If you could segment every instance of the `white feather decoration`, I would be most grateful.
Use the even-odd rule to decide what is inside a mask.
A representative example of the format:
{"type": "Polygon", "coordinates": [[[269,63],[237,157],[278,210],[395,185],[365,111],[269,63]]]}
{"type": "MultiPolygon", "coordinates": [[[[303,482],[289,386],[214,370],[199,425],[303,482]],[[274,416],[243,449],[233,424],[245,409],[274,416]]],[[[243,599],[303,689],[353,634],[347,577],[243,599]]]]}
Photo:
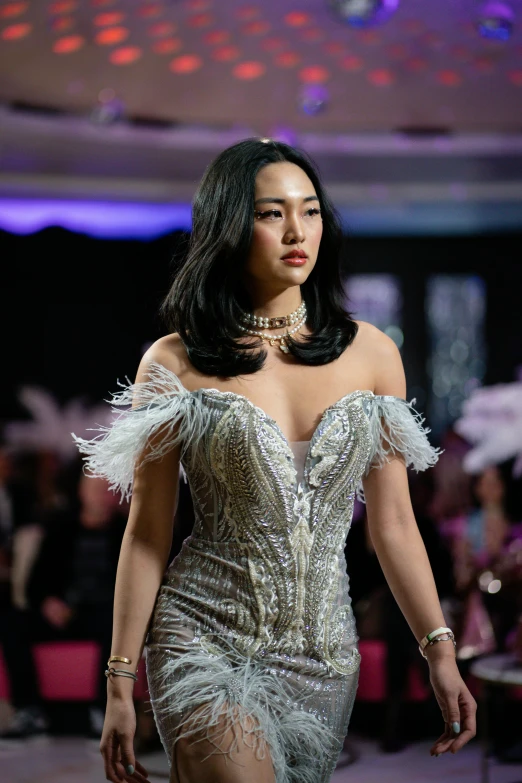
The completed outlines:
{"type": "Polygon", "coordinates": [[[470,474],[480,473],[485,467],[516,457],[513,474],[516,478],[522,476],[522,382],[513,382],[475,389],[463,404],[462,415],[453,425],[454,430],[471,444],[472,448],[465,456],[463,462],[464,470],[470,474]]]}
{"type": "Polygon", "coordinates": [[[112,395],[110,402],[118,416],[109,426],[100,426],[92,430],[101,433],[89,441],[72,433],[73,438],[82,454],[86,456],[86,470],[90,475],[107,478],[112,490],[119,492],[126,500],[131,498],[134,469],[142,461],[160,459],[176,445],[181,444],[181,458],[189,450],[195,449],[205,430],[206,422],[206,410],[199,397],[190,393],[181,383],[177,375],[158,363],[153,363],[149,372],[149,380],[132,384],[119,384],[123,390],[112,395]],[[143,458],[144,450],[153,435],[158,436],[154,440],[154,444],[143,458]],[[118,410],[125,406],[127,410],[118,410]]]}
{"type": "MultiPolygon", "coordinates": [[[[427,436],[431,428],[421,426],[426,419],[414,408],[415,398],[409,403],[401,398],[389,395],[376,395],[371,401],[372,405],[369,418],[371,444],[370,455],[364,474],[366,477],[373,468],[379,468],[391,460],[394,454],[399,453],[404,457],[406,467],[412,467],[417,473],[435,465],[443,451],[431,445],[427,436]]],[[[357,498],[365,504],[364,490],[361,481],[357,489],[357,498]]]]}
{"type": "Polygon", "coordinates": [[[339,741],[329,727],[303,705],[301,710],[297,705],[300,699],[285,681],[284,676],[271,673],[268,661],[258,660],[239,653],[226,637],[220,636],[221,649],[210,643],[206,650],[206,638],[201,636],[201,644],[178,657],[165,655],[160,651],[160,661],[154,660],[155,650],[147,647],[147,667],[150,693],[156,721],[162,723],[164,719],[171,728],[169,732],[160,732],[161,736],[168,734],[166,751],[169,756],[173,745],[181,737],[189,737],[197,732],[207,737],[223,752],[232,752],[237,746],[237,731],[240,727],[244,743],[254,749],[259,759],[264,757],[266,740],[274,769],[277,783],[315,783],[322,778],[321,772],[340,751],[339,741]],[[172,718],[173,703],[177,714],[185,715],[174,728],[172,718]],[[225,734],[232,729],[232,743],[221,747],[225,734]],[[246,716],[251,716],[255,721],[245,721],[246,716]],[[190,715],[195,708],[200,708],[195,715],[190,715]]]}

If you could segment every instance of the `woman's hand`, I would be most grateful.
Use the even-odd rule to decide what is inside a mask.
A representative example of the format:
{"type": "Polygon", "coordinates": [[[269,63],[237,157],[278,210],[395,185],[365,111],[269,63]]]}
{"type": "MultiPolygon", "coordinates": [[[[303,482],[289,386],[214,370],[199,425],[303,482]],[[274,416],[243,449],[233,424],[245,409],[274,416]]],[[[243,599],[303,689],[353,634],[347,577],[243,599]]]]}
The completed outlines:
{"type": "Polygon", "coordinates": [[[430,754],[437,756],[448,751],[455,753],[476,735],[476,714],[477,704],[461,677],[458,669],[453,650],[436,650],[442,646],[447,647],[444,641],[425,649],[430,669],[430,680],[445,723],[444,733],[438,738],[430,750],[430,754]]]}
{"type": "MultiPolygon", "coordinates": [[[[122,783],[122,781],[136,781],[136,783],[148,783],[148,772],[135,758],[133,743],[136,727],[136,715],[132,695],[132,690],[127,686],[115,686],[119,688],[118,693],[109,693],[102,736],[100,744],[100,751],[103,757],[106,779],[115,783],[122,783]]],[[[113,686],[113,682],[109,682],[109,689],[113,686]]]]}

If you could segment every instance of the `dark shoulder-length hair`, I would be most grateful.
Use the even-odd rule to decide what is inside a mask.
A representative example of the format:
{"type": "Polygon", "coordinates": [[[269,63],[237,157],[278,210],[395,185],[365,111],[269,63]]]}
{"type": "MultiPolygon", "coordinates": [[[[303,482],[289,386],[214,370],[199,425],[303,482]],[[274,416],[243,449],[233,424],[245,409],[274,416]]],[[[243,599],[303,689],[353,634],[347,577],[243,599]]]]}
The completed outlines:
{"type": "Polygon", "coordinates": [[[339,218],[322,185],[315,165],[305,153],[281,142],[251,138],[242,141],[224,150],[207,168],[193,200],[193,225],[186,258],[176,274],[171,288],[162,305],[161,312],[170,330],[179,334],[192,364],[202,373],[226,378],[258,371],[266,360],[266,350],[252,351],[263,343],[260,338],[238,342],[237,338],[246,336],[239,328],[241,310],[251,312],[253,308],[249,295],[241,281],[243,267],[248,255],[253,235],[255,182],[258,171],[268,164],[287,161],[297,165],[308,175],[318,196],[322,213],[323,229],[317,263],[300,290],[307,307],[307,324],[313,334],[300,336],[299,341],[288,338],[289,352],[304,364],[321,365],[334,361],[355,338],[358,327],[345,307],[346,297],[340,271],[342,232],[339,218]]]}

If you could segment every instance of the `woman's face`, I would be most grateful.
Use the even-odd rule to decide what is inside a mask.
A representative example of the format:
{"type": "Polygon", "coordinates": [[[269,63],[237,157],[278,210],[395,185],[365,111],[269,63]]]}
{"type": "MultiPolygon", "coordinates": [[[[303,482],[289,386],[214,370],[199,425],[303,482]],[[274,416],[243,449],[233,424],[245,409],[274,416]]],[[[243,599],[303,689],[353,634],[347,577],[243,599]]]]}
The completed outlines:
{"type": "Polygon", "coordinates": [[[299,166],[288,162],[279,162],[266,165],[258,173],[255,184],[253,237],[245,269],[246,278],[257,286],[277,292],[296,285],[301,285],[308,277],[316,262],[323,229],[319,201],[311,180],[299,166]],[[283,257],[295,250],[303,251],[306,257],[301,265],[292,265],[283,257]]]}
{"type": "Polygon", "coordinates": [[[475,487],[475,493],[481,503],[499,503],[503,500],[504,494],[504,486],[501,475],[496,467],[490,466],[483,471],[478,478],[475,487]]]}

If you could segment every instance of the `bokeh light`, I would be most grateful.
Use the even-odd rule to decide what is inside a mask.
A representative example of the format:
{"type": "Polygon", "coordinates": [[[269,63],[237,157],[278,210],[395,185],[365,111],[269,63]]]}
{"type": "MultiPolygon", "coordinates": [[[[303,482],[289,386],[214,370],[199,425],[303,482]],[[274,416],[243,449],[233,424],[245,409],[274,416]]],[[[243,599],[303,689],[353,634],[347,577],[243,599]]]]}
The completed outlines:
{"type": "Polygon", "coordinates": [[[325,111],[328,105],[329,99],[329,95],[328,91],[323,85],[317,84],[306,84],[303,87],[299,96],[299,104],[302,111],[309,116],[315,116],[325,111]]]}
{"type": "Polygon", "coordinates": [[[241,80],[251,80],[259,78],[265,73],[266,69],[265,65],[261,62],[255,61],[248,61],[236,64],[232,71],[234,77],[241,80]]]}
{"type": "Polygon", "coordinates": [[[110,62],[114,65],[122,66],[132,64],[142,57],[142,49],[137,46],[124,46],[126,47],[121,47],[112,51],[109,57],[110,62]]]}
{"type": "Polygon", "coordinates": [[[390,70],[385,68],[375,69],[371,71],[367,74],[367,78],[370,83],[375,86],[380,87],[387,87],[392,85],[395,81],[394,74],[390,70]]]}
{"type": "Polygon", "coordinates": [[[205,11],[209,9],[212,5],[212,0],[185,0],[184,6],[187,10],[192,11],[205,11]]]}
{"type": "Polygon", "coordinates": [[[221,45],[227,43],[230,39],[230,33],[228,30],[224,30],[214,30],[209,32],[204,35],[203,39],[206,44],[211,45],[221,45]]]}
{"type": "Polygon", "coordinates": [[[157,3],[158,4],[153,4],[143,5],[137,9],[137,13],[139,17],[147,19],[154,18],[161,16],[163,12],[163,8],[161,4],[157,3]]]}
{"type": "Polygon", "coordinates": [[[56,54],[62,55],[74,53],[82,49],[85,43],[85,39],[80,35],[72,35],[59,38],[53,42],[52,51],[56,54]]]}
{"type": "Polygon", "coordinates": [[[77,0],[59,0],[59,1],[51,3],[48,8],[49,13],[54,14],[65,14],[70,13],[78,9],[78,4],[77,0]]]}
{"type": "Polygon", "coordinates": [[[121,43],[127,39],[130,34],[129,29],[124,27],[111,27],[100,31],[96,34],[94,39],[97,44],[102,46],[107,45],[107,46],[121,43]]]}
{"type": "Polygon", "coordinates": [[[65,32],[72,29],[76,23],[74,17],[68,16],[57,16],[51,20],[50,25],[51,29],[55,32],[65,32]]]}
{"type": "Polygon", "coordinates": [[[299,77],[301,81],[307,84],[321,84],[327,81],[330,77],[330,72],[324,66],[318,65],[314,65],[312,66],[308,66],[302,69],[299,73],[299,77]]]}
{"type": "Polygon", "coordinates": [[[95,8],[109,7],[113,5],[118,1],[116,0],[91,0],[91,5],[95,8]]]}
{"type": "Polygon", "coordinates": [[[288,51],[277,54],[274,59],[275,64],[279,67],[285,68],[289,68],[293,67],[297,65],[301,62],[301,56],[297,53],[292,51],[288,51]]]}
{"type": "Polygon", "coordinates": [[[326,34],[322,29],[315,27],[301,30],[298,35],[299,40],[308,43],[315,43],[320,42],[325,40],[326,34]]]}
{"type": "Polygon", "coordinates": [[[292,27],[302,27],[308,25],[313,21],[309,13],[297,11],[295,11],[285,14],[284,20],[286,24],[292,27]]]}
{"type": "Polygon", "coordinates": [[[118,25],[125,19],[125,14],[121,12],[105,12],[96,15],[93,20],[94,25],[100,27],[105,27],[118,25]]]}
{"type": "Polygon", "coordinates": [[[202,28],[211,26],[215,21],[214,17],[210,14],[198,14],[188,18],[187,25],[192,28],[202,28]]]}
{"type": "Polygon", "coordinates": [[[399,4],[399,0],[362,0],[330,0],[330,6],[337,17],[342,21],[353,27],[367,27],[382,24],[387,21],[394,14],[397,9],[399,4]]]}
{"type": "Polygon", "coordinates": [[[152,37],[158,38],[171,36],[176,30],[177,26],[171,22],[163,21],[155,23],[148,28],[148,35],[152,37]]]}
{"type": "Polygon", "coordinates": [[[345,45],[340,41],[330,41],[325,43],[323,47],[324,51],[328,54],[335,56],[343,54],[345,50],[345,45]]]}
{"type": "Polygon", "coordinates": [[[261,12],[258,6],[251,5],[247,5],[239,8],[235,11],[236,18],[242,21],[248,21],[256,19],[260,16],[261,12]]]}
{"type": "Polygon", "coordinates": [[[265,35],[270,29],[270,25],[268,22],[261,20],[256,20],[258,21],[253,21],[246,24],[242,27],[242,32],[246,35],[265,35]]]}
{"type": "Polygon", "coordinates": [[[344,57],[340,60],[340,65],[342,69],[347,71],[354,72],[359,71],[363,68],[363,63],[362,58],[356,55],[351,54],[344,57]]]}
{"type": "Polygon", "coordinates": [[[32,25],[28,23],[19,23],[10,25],[2,30],[2,39],[8,41],[13,41],[22,39],[26,37],[31,33],[32,29],[32,25]]]}
{"type": "Polygon", "coordinates": [[[219,62],[228,62],[237,59],[240,55],[240,51],[238,47],[233,45],[229,45],[221,47],[215,49],[212,54],[213,59],[219,62]]]}
{"type": "Polygon", "coordinates": [[[179,74],[187,74],[192,73],[200,69],[203,64],[203,59],[196,55],[188,54],[186,55],[182,55],[172,60],[169,65],[170,70],[174,73],[179,74]]]}
{"type": "Polygon", "coordinates": [[[508,77],[509,81],[515,86],[522,87],[522,72],[521,68],[516,70],[509,71],[508,77]]]}
{"type": "Polygon", "coordinates": [[[444,69],[437,72],[436,77],[437,82],[444,86],[451,87],[457,87],[462,83],[462,79],[461,75],[457,72],[451,69],[444,69]]]}
{"type": "Polygon", "coordinates": [[[264,51],[271,52],[275,52],[279,51],[283,49],[287,46],[287,42],[283,38],[277,37],[271,37],[264,39],[261,43],[261,47],[264,51]]]}
{"type": "Polygon", "coordinates": [[[0,7],[0,19],[7,19],[14,18],[21,15],[26,12],[28,6],[28,2],[12,2],[0,7]]]}
{"type": "Polygon", "coordinates": [[[171,54],[178,52],[182,48],[183,44],[182,40],[179,38],[166,38],[155,41],[152,46],[152,49],[154,53],[162,55],[171,54]]]}

